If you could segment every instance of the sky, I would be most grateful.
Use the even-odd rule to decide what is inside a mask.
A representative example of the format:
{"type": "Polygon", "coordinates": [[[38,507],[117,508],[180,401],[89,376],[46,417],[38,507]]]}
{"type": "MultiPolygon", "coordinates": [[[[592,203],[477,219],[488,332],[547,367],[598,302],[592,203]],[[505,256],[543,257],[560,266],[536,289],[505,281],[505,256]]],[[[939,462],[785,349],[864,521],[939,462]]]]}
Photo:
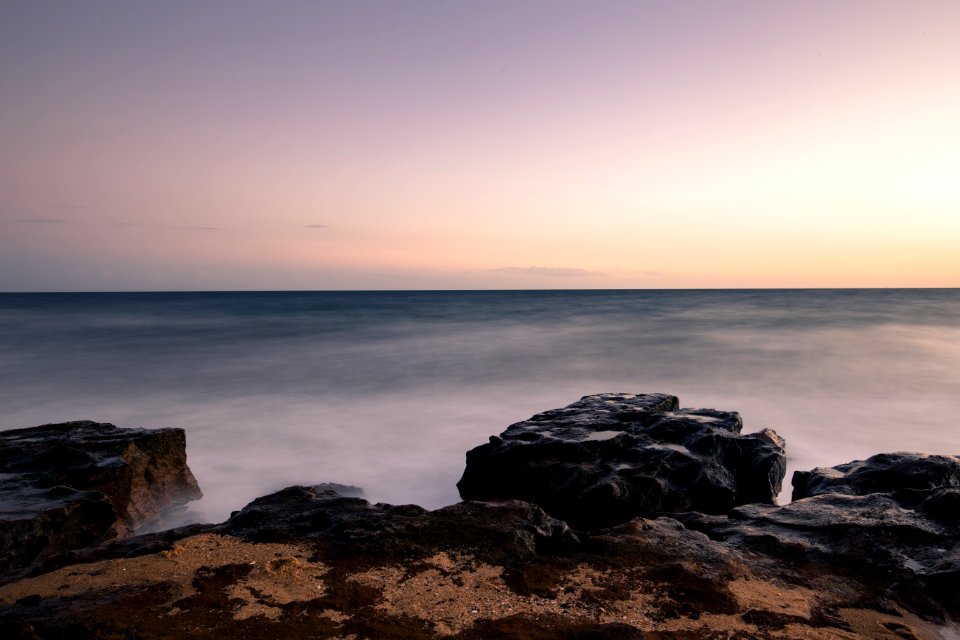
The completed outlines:
{"type": "Polygon", "coordinates": [[[189,2],[45,2],[6,0],[0,12],[0,291],[845,287],[960,287],[960,1],[619,1],[189,2]]]}

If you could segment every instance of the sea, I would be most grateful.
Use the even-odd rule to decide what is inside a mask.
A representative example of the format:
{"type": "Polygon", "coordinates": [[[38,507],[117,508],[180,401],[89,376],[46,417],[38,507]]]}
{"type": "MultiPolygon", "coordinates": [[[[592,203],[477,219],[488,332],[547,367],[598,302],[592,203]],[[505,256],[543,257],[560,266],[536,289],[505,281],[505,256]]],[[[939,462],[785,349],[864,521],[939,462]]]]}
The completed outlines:
{"type": "Polygon", "coordinates": [[[789,468],[781,501],[789,501],[791,472],[842,463],[888,450],[960,454],[960,289],[833,289],[829,290],[675,290],[52,293],[0,294],[0,426],[3,430],[84,418],[129,427],[181,427],[186,430],[188,462],[205,494],[186,517],[216,523],[256,497],[289,485],[334,482],[361,486],[370,500],[435,508],[455,502],[466,451],[528,416],[598,392],[660,392],[678,395],[682,406],[740,411],[748,433],[770,426],[786,438],[789,468]]]}

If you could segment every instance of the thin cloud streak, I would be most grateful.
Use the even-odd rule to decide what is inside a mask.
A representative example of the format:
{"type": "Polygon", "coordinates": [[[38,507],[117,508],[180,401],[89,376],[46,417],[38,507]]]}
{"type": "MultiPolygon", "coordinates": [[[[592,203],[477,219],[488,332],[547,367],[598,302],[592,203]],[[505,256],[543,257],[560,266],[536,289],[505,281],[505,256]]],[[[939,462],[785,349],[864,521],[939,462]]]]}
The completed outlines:
{"type": "Polygon", "coordinates": [[[21,219],[12,221],[17,224],[48,224],[52,225],[71,224],[73,223],[71,221],[57,218],[32,218],[28,219],[21,219]]]}
{"type": "Polygon", "coordinates": [[[146,223],[123,221],[113,221],[103,223],[104,226],[115,227],[136,228],[177,231],[223,231],[224,227],[212,226],[189,226],[169,225],[146,223]]]}
{"type": "Polygon", "coordinates": [[[553,277],[581,277],[604,276],[604,274],[600,272],[589,271],[581,268],[569,268],[561,267],[555,268],[530,266],[532,267],[503,267],[489,270],[487,272],[511,276],[516,275],[553,277]]]}

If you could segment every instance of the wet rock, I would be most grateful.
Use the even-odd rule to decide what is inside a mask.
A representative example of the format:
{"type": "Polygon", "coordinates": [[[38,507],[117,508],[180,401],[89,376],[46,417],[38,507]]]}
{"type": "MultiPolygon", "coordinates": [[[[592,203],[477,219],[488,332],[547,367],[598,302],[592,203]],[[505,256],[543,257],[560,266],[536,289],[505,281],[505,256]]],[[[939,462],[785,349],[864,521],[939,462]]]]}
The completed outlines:
{"type": "Polygon", "coordinates": [[[372,504],[364,499],[344,496],[328,484],[311,487],[294,486],[257,499],[232,516],[227,522],[208,528],[211,532],[227,534],[258,542],[282,542],[311,540],[353,555],[373,554],[381,558],[391,556],[407,558],[433,554],[439,549],[455,549],[500,562],[521,561],[543,554],[556,553],[576,546],[580,541],[565,523],[549,516],[535,505],[518,501],[507,501],[494,503],[464,502],[432,511],[413,505],[372,504]]]}
{"type": "Polygon", "coordinates": [[[873,465],[860,461],[836,467],[851,474],[848,483],[822,469],[797,475],[824,480],[819,493],[779,507],[754,504],[737,507],[726,516],[683,514],[678,516],[687,526],[707,533],[710,538],[752,555],[756,562],[788,568],[807,579],[819,574],[834,573],[854,577],[866,590],[888,599],[931,620],[942,621],[960,617],[960,562],[960,486],[917,487],[951,477],[943,468],[949,468],[949,457],[890,454],[873,458],[884,462],[873,465]],[[905,462],[904,483],[915,486],[898,490],[888,474],[895,460],[905,462]],[[869,468],[882,471],[881,477],[872,477],[865,473],[869,468]],[[890,490],[867,492],[869,488],[890,490]]]}
{"type": "Polygon", "coordinates": [[[827,468],[817,468],[811,471],[796,471],[793,477],[793,501],[811,496],[832,493],[851,495],[865,495],[873,493],[885,493],[907,489],[932,489],[942,487],[960,487],[960,457],[899,452],[874,455],[866,460],[859,460],[827,468]]]}
{"type": "Polygon", "coordinates": [[[333,539],[357,543],[362,542],[364,538],[386,537],[399,535],[405,527],[407,520],[422,516],[427,510],[415,505],[371,504],[365,499],[343,495],[330,485],[293,486],[256,499],[231,516],[229,520],[214,529],[219,533],[226,533],[257,541],[281,542],[296,538],[333,539]]]}
{"type": "Polygon", "coordinates": [[[785,455],[778,436],[768,429],[761,435],[743,435],[740,414],[709,409],[679,409],[677,397],[664,394],[601,394],[586,397],[566,407],[537,414],[529,420],[512,425],[498,437],[468,452],[466,468],[458,487],[463,499],[486,500],[513,498],[536,503],[553,516],[563,519],[579,530],[616,525],[637,516],[695,510],[710,513],[724,513],[735,506],[753,502],[772,503],[779,492],[785,469],[785,455]]]}
{"type": "Polygon", "coordinates": [[[110,424],[80,421],[0,432],[0,574],[16,571],[59,553],[82,548],[119,536],[129,536],[136,528],[158,524],[168,514],[202,495],[186,463],[185,436],[183,429],[122,429],[110,424]]]}
{"type": "Polygon", "coordinates": [[[380,561],[408,562],[446,550],[467,554],[501,565],[515,565],[533,561],[541,557],[567,553],[577,548],[581,541],[566,523],[549,516],[536,505],[514,500],[491,502],[462,502],[432,511],[413,505],[372,504],[364,499],[342,495],[339,491],[362,492],[359,488],[328,483],[314,486],[293,486],[256,499],[221,524],[197,524],[120,539],[115,539],[78,550],[59,553],[36,563],[31,575],[74,564],[141,556],[170,550],[182,539],[202,534],[227,535],[258,543],[309,543],[342,557],[373,559],[380,561]]]}

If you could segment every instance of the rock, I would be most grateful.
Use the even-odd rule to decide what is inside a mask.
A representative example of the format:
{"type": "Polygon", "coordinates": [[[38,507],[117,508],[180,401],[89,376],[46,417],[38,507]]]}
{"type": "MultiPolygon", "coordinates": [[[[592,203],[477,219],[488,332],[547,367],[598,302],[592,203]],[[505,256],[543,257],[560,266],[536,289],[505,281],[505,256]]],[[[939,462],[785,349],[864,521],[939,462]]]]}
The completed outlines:
{"type": "Polygon", "coordinates": [[[312,489],[319,490],[327,490],[332,491],[343,497],[365,498],[365,493],[363,488],[352,485],[345,485],[337,483],[322,483],[317,485],[313,485],[312,489]]]}
{"type": "Polygon", "coordinates": [[[214,528],[216,532],[238,536],[250,540],[266,542],[280,542],[299,537],[318,539],[334,539],[355,543],[362,542],[363,538],[396,536],[404,529],[406,520],[422,516],[427,510],[415,505],[402,505],[372,504],[361,498],[345,496],[328,485],[313,486],[293,486],[256,499],[231,516],[225,523],[214,528]]]}
{"type": "Polygon", "coordinates": [[[437,549],[472,549],[475,554],[501,563],[532,558],[543,552],[577,546],[579,540],[565,523],[547,515],[538,506],[518,501],[508,501],[493,503],[463,502],[430,512],[416,505],[372,504],[364,499],[344,496],[326,484],[312,487],[294,486],[257,499],[236,513],[225,523],[210,527],[207,531],[231,535],[258,542],[285,542],[308,539],[350,554],[374,554],[381,558],[391,556],[407,558],[436,553],[437,549]]]}
{"type": "Polygon", "coordinates": [[[688,528],[673,518],[661,517],[652,520],[637,518],[616,527],[591,533],[588,542],[594,557],[592,565],[626,569],[632,572],[637,580],[658,585],[658,606],[665,617],[698,615],[703,613],[734,614],[738,612],[738,604],[729,587],[730,582],[751,575],[749,568],[740,555],[725,545],[711,540],[702,533],[688,528]]]}
{"type": "MultiPolygon", "coordinates": [[[[218,525],[205,524],[107,541],[93,547],[50,555],[30,567],[37,575],[0,584],[0,637],[178,638],[265,637],[358,638],[479,638],[804,637],[955,637],[960,629],[960,495],[956,457],[896,453],[797,474],[796,501],[780,507],[771,503],[783,476],[783,440],[771,430],[744,437],[736,412],[680,409],[674,396],[605,394],[532,417],[469,453],[461,493],[492,494],[491,501],[469,500],[430,512],[415,505],[370,504],[359,488],[333,484],[290,487],[257,499],[218,525]],[[510,497],[532,495],[540,505],[510,497]]],[[[77,522],[75,537],[95,537],[103,523],[120,519],[114,493],[89,482],[66,486],[64,470],[48,471],[59,485],[26,484],[19,461],[42,459],[94,476],[108,473],[89,469],[118,454],[53,441],[33,452],[28,445],[45,439],[1,433],[0,466],[21,501],[60,505],[40,515],[77,522]]],[[[108,424],[103,440],[121,439],[108,424]]]]}
{"type": "Polygon", "coordinates": [[[784,438],[779,435],[776,431],[768,428],[761,429],[763,430],[750,435],[754,437],[761,439],[782,449],[786,449],[786,442],[784,438]]]}
{"type": "Polygon", "coordinates": [[[684,514],[677,516],[688,526],[706,533],[713,539],[752,555],[759,562],[791,569],[805,581],[825,572],[853,576],[865,589],[936,622],[960,618],[960,594],[955,585],[960,584],[960,487],[956,486],[957,458],[949,456],[928,456],[917,454],[883,454],[827,469],[796,473],[800,482],[793,494],[807,496],[780,507],[755,504],[737,507],[726,516],[684,514]]]}
{"type": "Polygon", "coordinates": [[[56,554],[89,546],[117,536],[129,536],[138,528],[160,523],[165,514],[202,495],[186,463],[185,436],[183,429],[122,429],[110,424],[79,421],[0,432],[0,574],[16,571],[56,554]]]}
{"type": "MultiPolygon", "coordinates": [[[[832,556],[828,562],[816,553],[816,544],[829,544],[829,538],[806,542],[813,553],[782,556],[770,530],[751,538],[724,537],[723,523],[777,521],[802,540],[804,515],[768,505],[745,505],[732,510],[737,517],[698,515],[710,536],[673,518],[635,519],[615,527],[576,534],[535,505],[513,500],[489,503],[465,502],[428,513],[418,507],[374,504],[321,487],[291,487],[254,501],[222,525],[204,525],[110,542],[82,564],[0,587],[0,633],[19,638],[28,629],[43,638],[73,637],[112,638],[134,635],[140,638],[305,637],[334,638],[549,638],[742,637],[775,638],[880,637],[876,629],[897,628],[899,637],[939,637],[928,620],[941,621],[953,610],[951,574],[941,574],[928,585],[898,573],[865,572],[832,556]],[[888,601],[911,590],[921,596],[888,601]]],[[[828,495],[801,501],[836,500],[842,496],[828,495]]],[[[824,518],[841,517],[842,504],[824,518]]]]}
{"type": "Polygon", "coordinates": [[[873,493],[886,493],[906,489],[932,489],[940,487],[960,487],[960,456],[931,455],[899,452],[874,455],[865,461],[859,460],[828,468],[817,468],[811,471],[796,471],[793,477],[793,500],[829,493],[836,493],[848,495],[865,495],[873,493]]]}
{"type": "Polygon", "coordinates": [[[547,512],[581,530],[616,525],[637,516],[695,510],[710,513],[724,513],[737,505],[754,502],[772,503],[779,492],[785,469],[785,454],[774,431],[767,430],[760,436],[741,435],[742,423],[739,414],[708,409],[678,409],[678,398],[663,394],[602,394],[585,397],[567,407],[538,414],[528,420],[511,426],[499,436],[468,452],[465,472],[458,485],[461,497],[469,500],[520,499],[538,504],[547,512]]]}
{"type": "Polygon", "coordinates": [[[549,516],[536,505],[514,500],[491,502],[462,502],[432,511],[413,505],[372,504],[366,500],[342,495],[330,487],[345,487],[328,483],[314,486],[293,486],[256,499],[221,524],[194,524],[166,531],[113,540],[75,552],[57,554],[44,564],[44,572],[78,563],[86,563],[108,559],[131,558],[171,550],[181,539],[204,534],[226,535],[257,543],[308,543],[340,558],[363,558],[406,563],[444,551],[467,553],[476,558],[504,566],[514,566],[535,561],[542,557],[569,553],[579,548],[580,540],[566,523],[549,516]]]}

